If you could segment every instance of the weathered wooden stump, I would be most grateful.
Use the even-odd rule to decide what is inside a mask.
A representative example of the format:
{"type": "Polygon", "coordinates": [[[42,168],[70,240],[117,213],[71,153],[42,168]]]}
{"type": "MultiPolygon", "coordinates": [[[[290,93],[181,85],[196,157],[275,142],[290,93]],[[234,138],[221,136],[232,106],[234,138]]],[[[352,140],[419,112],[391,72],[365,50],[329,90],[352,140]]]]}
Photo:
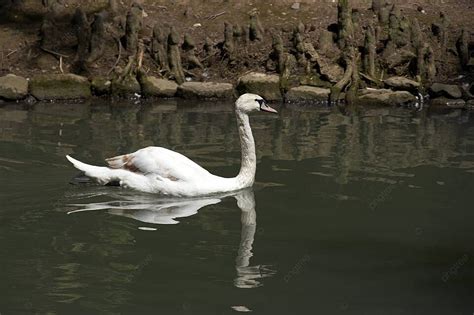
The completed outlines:
{"type": "Polygon", "coordinates": [[[171,27],[170,32],[168,38],[168,61],[170,68],[171,75],[172,75],[178,84],[182,84],[185,80],[184,72],[181,61],[181,57],[179,47],[180,38],[177,32],[174,27],[171,27]]]}
{"type": "Polygon", "coordinates": [[[234,50],[235,52],[234,43],[234,33],[232,24],[225,22],[224,27],[224,38],[223,49],[222,53],[224,58],[226,58],[231,62],[235,61],[235,55],[234,50]]]}
{"type": "Polygon", "coordinates": [[[375,57],[376,59],[376,47],[375,32],[373,26],[369,25],[367,28],[365,35],[364,51],[363,62],[364,70],[371,78],[375,78],[376,74],[375,57]]]}
{"type": "Polygon", "coordinates": [[[302,67],[302,68],[306,68],[308,63],[305,56],[305,49],[304,44],[303,37],[298,28],[297,26],[294,30],[292,40],[294,48],[296,59],[298,63],[298,65],[302,67]]]}
{"type": "Polygon", "coordinates": [[[167,41],[169,33],[169,29],[167,27],[163,27],[157,23],[153,29],[153,33],[151,45],[151,54],[153,59],[159,67],[159,71],[165,73],[169,71],[169,67],[167,53],[167,41]]]}
{"type": "Polygon", "coordinates": [[[136,3],[134,3],[131,8],[127,15],[125,29],[125,46],[129,54],[136,54],[138,47],[138,42],[139,32],[142,27],[142,23],[143,15],[142,8],[136,3]]]}
{"type": "Polygon", "coordinates": [[[208,58],[213,56],[216,55],[215,43],[213,42],[211,38],[207,37],[206,37],[203,49],[208,58]]]}
{"type": "Polygon", "coordinates": [[[440,12],[440,20],[437,22],[432,23],[431,28],[433,34],[438,40],[440,44],[443,56],[446,53],[447,49],[447,41],[448,37],[447,34],[450,23],[450,22],[447,17],[443,12],[440,12]]]}
{"type": "Polygon", "coordinates": [[[337,42],[340,49],[343,50],[348,46],[352,46],[354,43],[354,29],[352,21],[352,9],[349,0],[339,0],[337,8],[338,10],[338,27],[339,25],[338,38],[337,42]]]}
{"type": "Polygon", "coordinates": [[[273,34],[272,43],[272,47],[273,49],[271,54],[270,55],[270,59],[271,59],[275,62],[277,71],[280,75],[284,72],[285,62],[285,51],[283,43],[281,36],[277,34],[273,34]]]}
{"type": "Polygon", "coordinates": [[[264,31],[262,26],[258,18],[258,16],[257,12],[253,12],[250,16],[249,33],[249,39],[252,41],[259,41],[263,40],[263,33],[264,31]]]}
{"type": "Polygon", "coordinates": [[[91,26],[90,47],[90,54],[87,60],[89,62],[94,62],[99,59],[103,55],[105,47],[106,39],[106,34],[104,20],[104,13],[99,13],[95,15],[94,21],[91,26]]]}
{"type": "Polygon", "coordinates": [[[457,42],[457,48],[462,69],[466,69],[469,62],[470,57],[469,50],[469,33],[466,29],[462,29],[461,34],[457,42]]]}
{"type": "Polygon", "coordinates": [[[182,48],[184,52],[184,61],[185,59],[187,65],[187,69],[189,69],[198,68],[203,69],[204,67],[200,61],[196,54],[196,44],[194,40],[191,36],[190,34],[185,34],[183,43],[182,48]]]}
{"type": "Polygon", "coordinates": [[[74,72],[80,73],[83,72],[88,72],[86,64],[86,61],[89,55],[90,47],[90,35],[91,31],[90,27],[89,22],[85,13],[81,8],[77,8],[74,15],[73,20],[73,24],[75,32],[77,39],[77,47],[75,59],[74,72]]]}
{"type": "Polygon", "coordinates": [[[345,62],[345,71],[344,75],[331,89],[330,101],[334,102],[338,100],[341,92],[345,89],[349,89],[351,93],[346,93],[346,101],[350,102],[354,99],[360,83],[359,76],[358,64],[360,57],[356,49],[356,45],[354,35],[354,28],[352,20],[352,9],[349,0],[339,0],[337,5],[338,13],[338,34],[337,43],[342,52],[343,58],[345,62]]]}
{"type": "Polygon", "coordinates": [[[323,54],[328,56],[334,53],[334,41],[333,36],[334,38],[334,33],[325,30],[321,32],[318,43],[318,51],[323,54]]]}

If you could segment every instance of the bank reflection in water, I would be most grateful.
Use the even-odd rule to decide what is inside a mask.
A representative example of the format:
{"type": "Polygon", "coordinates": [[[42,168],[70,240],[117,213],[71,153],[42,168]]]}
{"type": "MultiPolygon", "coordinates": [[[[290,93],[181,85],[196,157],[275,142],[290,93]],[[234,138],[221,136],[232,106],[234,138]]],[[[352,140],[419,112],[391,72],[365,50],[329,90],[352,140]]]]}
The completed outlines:
{"type": "MultiPolygon", "coordinates": [[[[237,256],[235,260],[236,276],[234,280],[234,285],[239,288],[255,288],[263,285],[261,279],[274,275],[275,271],[269,265],[251,265],[250,260],[253,255],[252,248],[254,242],[257,224],[256,219],[256,204],[253,190],[249,188],[237,192],[199,198],[180,199],[166,198],[158,198],[152,195],[121,191],[108,195],[114,200],[103,202],[79,203],[69,205],[78,208],[67,213],[70,214],[79,214],[86,211],[106,211],[110,214],[127,217],[142,222],[152,224],[175,224],[180,223],[176,219],[195,215],[203,207],[219,203],[226,197],[232,197],[236,199],[237,205],[241,211],[241,237],[237,256]]],[[[79,193],[68,198],[81,199],[98,196],[97,194],[79,193]]],[[[144,230],[156,230],[156,228],[144,227],[138,227],[144,230]]]]}
{"type": "MultiPolygon", "coordinates": [[[[340,112],[337,108],[281,107],[280,115],[270,117],[259,115],[252,116],[252,129],[256,140],[258,161],[268,156],[273,160],[288,161],[327,158],[318,172],[329,173],[337,183],[347,183],[362,170],[372,174],[374,178],[384,176],[401,176],[394,170],[425,165],[440,167],[458,167],[457,159],[467,155],[462,148],[469,147],[474,139],[472,123],[473,114],[465,111],[455,111],[448,113],[412,113],[405,109],[393,108],[365,108],[359,111],[340,112]]],[[[29,110],[16,106],[0,108],[0,141],[26,144],[29,148],[55,155],[55,162],[65,162],[64,155],[71,154],[91,163],[97,163],[105,158],[151,145],[167,147],[184,154],[207,168],[240,165],[240,145],[231,104],[206,104],[166,100],[158,103],[128,104],[113,106],[106,104],[37,104],[29,110]]],[[[474,169],[474,163],[464,159],[461,168],[474,169]]],[[[22,159],[21,152],[9,156],[6,152],[4,158],[22,159]]]]}

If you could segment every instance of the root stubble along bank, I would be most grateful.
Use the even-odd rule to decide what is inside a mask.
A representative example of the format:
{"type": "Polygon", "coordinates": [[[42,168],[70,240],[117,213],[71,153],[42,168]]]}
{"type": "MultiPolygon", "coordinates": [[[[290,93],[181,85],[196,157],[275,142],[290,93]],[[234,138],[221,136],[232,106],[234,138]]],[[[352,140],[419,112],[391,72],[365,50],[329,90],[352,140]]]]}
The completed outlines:
{"type": "Polygon", "coordinates": [[[306,101],[317,100],[358,102],[371,100],[388,104],[414,103],[417,96],[430,95],[438,100],[432,104],[447,106],[454,101],[466,107],[472,104],[473,92],[474,45],[471,32],[473,24],[465,15],[474,8],[472,3],[462,0],[438,1],[420,1],[415,5],[407,1],[384,0],[362,1],[303,1],[295,6],[293,2],[277,1],[258,3],[235,1],[194,2],[142,1],[43,1],[2,1],[3,23],[0,38],[1,50],[0,73],[19,75],[0,78],[0,97],[8,100],[25,98],[23,78],[29,78],[29,94],[39,99],[87,98],[91,95],[116,95],[126,97],[139,93],[146,96],[167,97],[229,98],[246,91],[267,95],[273,100],[306,101]],[[79,81],[78,96],[59,91],[65,84],[50,84],[64,78],[66,82],[79,81]],[[201,87],[197,84],[186,86],[187,81],[208,82],[201,87]],[[440,89],[436,82],[449,83],[440,89]],[[68,73],[88,78],[87,82],[68,73]],[[45,86],[45,92],[38,92],[38,86],[45,86]],[[461,94],[445,93],[457,89],[461,94]],[[14,84],[23,86],[16,91],[14,84]]]}

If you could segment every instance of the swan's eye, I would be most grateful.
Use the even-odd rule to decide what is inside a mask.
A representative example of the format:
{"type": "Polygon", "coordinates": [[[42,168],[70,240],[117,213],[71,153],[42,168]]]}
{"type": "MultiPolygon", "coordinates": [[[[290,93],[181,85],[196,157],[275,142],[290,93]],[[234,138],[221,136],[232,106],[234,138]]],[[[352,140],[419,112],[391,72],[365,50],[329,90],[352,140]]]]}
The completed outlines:
{"type": "Polygon", "coordinates": [[[261,107],[264,102],[264,100],[262,99],[255,99],[255,101],[259,103],[259,104],[261,107]]]}

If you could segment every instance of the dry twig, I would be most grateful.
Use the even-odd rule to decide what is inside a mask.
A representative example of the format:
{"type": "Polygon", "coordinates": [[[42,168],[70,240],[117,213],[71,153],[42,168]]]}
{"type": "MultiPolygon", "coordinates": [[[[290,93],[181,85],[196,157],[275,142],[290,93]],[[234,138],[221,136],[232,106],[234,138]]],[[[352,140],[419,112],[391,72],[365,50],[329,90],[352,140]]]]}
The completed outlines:
{"type": "Polygon", "coordinates": [[[144,51],[142,47],[141,47],[139,51],[138,58],[138,64],[137,69],[141,69],[143,60],[144,51]]]}
{"type": "Polygon", "coordinates": [[[7,57],[7,58],[11,55],[18,51],[20,49],[18,48],[14,50],[13,50],[5,56],[7,57]]]}
{"type": "Polygon", "coordinates": [[[66,55],[50,50],[43,47],[40,47],[40,49],[44,51],[54,55],[60,57],[68,58],[70,56],[66,55]]]}
{"type": "Polygon", "coordinates": [[[111,69],[107,72],[107,76],[115,69],[118,64],[119,61],[121,57],[122,46],[120,40],[116,38],[115,38],[117,42],[118,46],[118,56],[114,64],[111,69]]]}
{"type": "Polygon", "coordinates": [[[62,58],[64,57],[60,56],[59,61],[59,68],[61,73],[64,73],[63,69],[63,65],[62,58]]]}
{"type": "Polygon", "coordinates": [[[227,13],[226,11],[222,11],[222,12],[206,17],[206,19],[211,20],[215,19],[220,16],[227,13]]]}

